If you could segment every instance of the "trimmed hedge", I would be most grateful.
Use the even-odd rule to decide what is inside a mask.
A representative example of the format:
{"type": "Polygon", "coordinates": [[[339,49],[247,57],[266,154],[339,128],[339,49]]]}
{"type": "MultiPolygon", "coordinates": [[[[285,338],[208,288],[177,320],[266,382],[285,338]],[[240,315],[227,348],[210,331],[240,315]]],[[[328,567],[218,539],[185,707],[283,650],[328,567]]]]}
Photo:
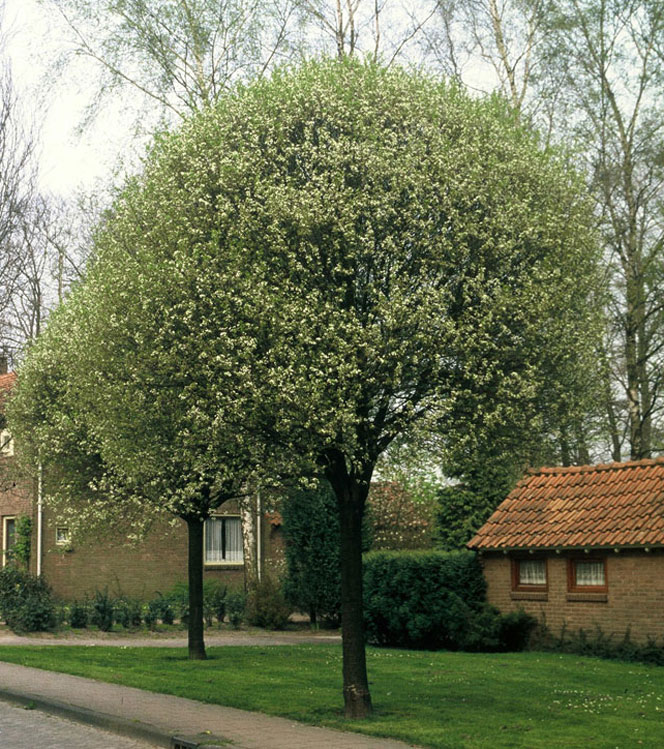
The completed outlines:
{"type": "Polygon", "coordinates": [[[30,574],[11,565],[6,565],[0,572],[0,615],[9,627],[16,632],[24,632],[47,631],[54,628],[56,624],[55,603],[50,589],[44,579],[30,574]]]}
{"type": "Polygon", "coordinates": [[[367,554],[364,561],[364,606],[366,635],[369,642],[377,645],[421,649],[440,649],[482,651],[522,649],[537,621],[523,612],[513,612],[504,616],[486,603],[486,585],[477,556],[469,551],[447,552],[378,552],[367,554]]]}

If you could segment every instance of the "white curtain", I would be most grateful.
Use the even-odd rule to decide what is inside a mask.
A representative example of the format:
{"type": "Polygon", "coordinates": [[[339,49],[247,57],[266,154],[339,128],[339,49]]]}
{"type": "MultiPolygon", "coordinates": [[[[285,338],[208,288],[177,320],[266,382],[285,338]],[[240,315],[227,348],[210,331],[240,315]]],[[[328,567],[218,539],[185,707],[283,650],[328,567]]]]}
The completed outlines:
{"type": "Polygon", "coordinates": [[[600,561],[580,561],[576,563],[576,586],[605,586],[605,581],[604,563],[600,561]]]}
{"type": "Polygon", "coordinates": [[[519,584],[524,585],[546,585],[546,564],[544,560],[524,560],[519,562],[519,584]]]}
{"type": "Polygon", "coordinates": [[[243,552],[240,517],[214,517],[205,521],[205,562],[210,564],[228,562],[243,563],[243,552]]]}

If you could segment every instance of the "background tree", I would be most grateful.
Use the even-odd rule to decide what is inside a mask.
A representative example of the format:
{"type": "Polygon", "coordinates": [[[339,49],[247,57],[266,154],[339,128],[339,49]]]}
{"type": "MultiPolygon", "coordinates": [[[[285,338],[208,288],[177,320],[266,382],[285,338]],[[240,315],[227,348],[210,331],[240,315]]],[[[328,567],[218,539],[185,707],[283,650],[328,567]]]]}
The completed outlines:
{"type": "Polygon", "coordinates": [[[284,592],[287,599],[297,610],[308,613],[312,625],[316,625],[321,621],[332,626],[339,626],[340,608],[339,521],[334,493],[325,481],[315,488],[302,488],[291,491],[282,501],[283,532],[286,543],[285,552],[287,572],[284,582],[284,592]]]}
{"type": "Polygon", "coordinates": [[[610,274],[610,326],[605,357],[612,374],[606,404],[613,458],[620,460],[624,423],[630,458],[639,460],[664,447],[660,442],[662,402],[661,354],[664,341],[664,318],[662,314],[662,252],[664,245],[664,227],[659,206],[664,181],[662,141],[662,104],[664,92],[663,62],[658,52],[664,43],[664,9],[660,3],[644,0],[629,2],[574,0],[557,4],[553,28],[547,38],[547,63],[565,70],[565,96],[563,112],[572,126],[572,132],[582,145],[594,195],[610,274]]]}
{"type": "Polygon", "coordinates": [[[82,55],[95,64],[100,75],[98,93],[89,111],[94,114],[102,97],[128,85],[160,111],[178,120],[211,104],[235,82],[259,76],[290,53],[293,6],[291,2],[275,2],[268,0],[105,0],[101,3],[88,0],[41,0],[58,11],[71,32],[71,47],[61,59],[61,65],[66,65],[73,55],[82,55]]]}
{"type": "MultiPolygon", "coordinates": [[[[165,512],[186,521],[189,540],[189,657],[204,658],[202,592],[203,522],[227,498],[240,496],[253,466],[233,424],[241,412],[238,391],[233,388],[226,365],[233,350],[226,347],[220,331],[229,327],[228,306],[221,303],[225,288],[208,277],[209,287],[197,272],[200,254],[181,252],[179,238],[161,231],[148,242],[149,258],[135,236],[144,226],[139,217],[152,210],[153,194],[140,194],[130,186],[96,239],[95,260],[84,282],[52,316],[45,332],[29,352],[8,415],[24,463],[43,466],[50,500],[75,514],[78,526],[131,528],[135,534],[165,512]]],[[[241,378],[244,371],[239,357],[232,357],[232,376],[241,378]]]]}

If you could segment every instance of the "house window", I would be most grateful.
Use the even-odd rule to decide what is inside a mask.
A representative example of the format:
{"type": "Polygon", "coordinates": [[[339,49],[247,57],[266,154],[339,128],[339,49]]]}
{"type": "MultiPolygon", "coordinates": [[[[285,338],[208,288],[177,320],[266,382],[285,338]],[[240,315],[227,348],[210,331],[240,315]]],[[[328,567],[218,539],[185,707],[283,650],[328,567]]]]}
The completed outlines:
{"type": "Polygon", "coordinates": [[[55,531],[56,539],[56,545],[60,546],[64,546],[68,545],[71,541],[71,536],[69,528],[64,526],[58,526],[55,531]]]}
{"type": "Polygon", "coordinates": [[[14,546],[16,541],[16,517],[3,517],[3,546],[2,563],[4,567],[10,559],[10,553],[14,546]]]}
{"type": "Polygon", "coordinates": [[[568,565],[568,586],[570,592],[606,592],[607,588],[606,559],[585,559],[570,559],[568,565]]]}
{"type": "Polygon", "coordinates": [[[10,433],[7,429],[2,429],[0,432],[0,454],[9,456],[13,456],[14,452],[14,445],[13,440],[10,433]]]}
{"type": "Polygon", "coordinates": [[[547,569],[546,560],[542,559],[515,559],[512,563],[512,586],[513,590],[526,592],[531,591],[545,591],[547,588],[547,569]]]}
{"type": "Polygon", "coordinates": [[[205,543],[204,562],[209,565],[222,564],[243,564],[243,547],[240,517],[231,516],[216,516],[205,521],[205,543]]]}

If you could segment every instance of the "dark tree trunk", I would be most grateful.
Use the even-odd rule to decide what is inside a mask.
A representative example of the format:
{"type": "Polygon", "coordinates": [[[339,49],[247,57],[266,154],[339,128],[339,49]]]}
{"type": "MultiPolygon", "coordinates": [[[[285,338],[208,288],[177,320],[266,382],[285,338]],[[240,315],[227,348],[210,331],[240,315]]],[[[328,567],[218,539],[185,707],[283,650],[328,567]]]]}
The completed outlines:
{"type": "Polygon", "coordinates": [[[189,659],[194,660],[206,660],[204,638],[203,597],[203,521],[198,518],[187,519],[188,533],[188,566],[189,600],[188,643],[189,659]]]}
{"type": "Polygon", "coordinates": [[[355,719],[368,717],[373,712],[367,676],[363,615],[362,570],[362,520],[368,489],[368,482],[359,481],[347,472],[343,455],[337,454],[332,459],[327,472],[327,476],[336,493],[340,522],[341,608],[343,667],[343,692],[346,717],[355,719]]]}

